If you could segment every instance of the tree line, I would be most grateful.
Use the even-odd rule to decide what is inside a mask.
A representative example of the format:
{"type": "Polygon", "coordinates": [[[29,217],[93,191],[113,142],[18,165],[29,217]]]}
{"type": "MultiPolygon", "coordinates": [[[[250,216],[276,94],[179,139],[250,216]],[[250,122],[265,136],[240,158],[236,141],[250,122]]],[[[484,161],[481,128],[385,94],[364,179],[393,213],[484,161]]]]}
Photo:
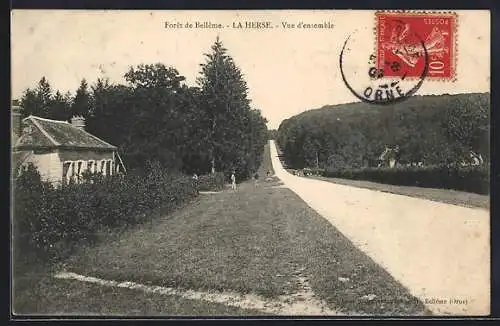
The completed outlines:
{"type": "Polygon", "coordinates": [[[490,110],[489,93],[473,93],[468,94],[429,96],[414,96],[403,102],[388,106],[376,106],[362,102],[327,106],[320,109],[307,111],[283,121],[279,127],[276,138],[288,165],[296,168],[313,167],[328,169],[358,168],[375,165],[379,156],[386,146],[400,146],[400,163],[422,162],[426,165],[454,164],[468,158],[471,151],[481,154],[486,163],[489,159],[489,140],[490,110]]]}
{"type": "Polygon", "coordinates": [[[46,78],[42,77],[35,89],[27,89],[20,100],[24,116],[32,115],[59,120],[68,120],[77,114],[86,118],[86,130],[110,143],[119,147],[120,154],[128,169],[142,170],[148,162],[157,161],[166,169],[201,174],[217,171],[229,173],[235,170],[239,178],[247,178],[258,168],[262,159],[263,149],[268,137],[266,122],[259,109],[253,108],[248,97],[248,88],[242,73],[218,37],[210,51],[205,54],[205,63],[201,64],[199,76],[195,86],[186,86],[185,79],[174,67],[161,63],[141,64],[131,68],[124,74],[125,84],[115,84],[106,79],[99,78],[92,86],[83,78],[74,96],[69,93],[54,92],[46,78]]]}

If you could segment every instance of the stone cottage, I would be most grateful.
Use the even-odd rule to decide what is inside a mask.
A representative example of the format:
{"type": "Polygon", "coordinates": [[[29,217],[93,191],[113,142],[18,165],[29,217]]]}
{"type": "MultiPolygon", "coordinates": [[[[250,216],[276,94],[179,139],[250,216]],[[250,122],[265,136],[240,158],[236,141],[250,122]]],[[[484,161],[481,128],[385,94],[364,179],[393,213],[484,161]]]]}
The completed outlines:
{"type": "Polygon", "coordinates": [[[72,179],[76,182],[81,181],[82,173],[88,169],[92,172],[100,172],[106,175],[126,172],[123,162],[117,152],[117,147],[85,131],[85,119],[81,117],[73,117],[70,122],[41,118],[36,116],[29,116],[21,120],[21,108],[17,106],[12,106],[12,142],[13,168],[17,171],[32,163],[38,168],[43,180],[58,184],[65,184],[72,179]]]}

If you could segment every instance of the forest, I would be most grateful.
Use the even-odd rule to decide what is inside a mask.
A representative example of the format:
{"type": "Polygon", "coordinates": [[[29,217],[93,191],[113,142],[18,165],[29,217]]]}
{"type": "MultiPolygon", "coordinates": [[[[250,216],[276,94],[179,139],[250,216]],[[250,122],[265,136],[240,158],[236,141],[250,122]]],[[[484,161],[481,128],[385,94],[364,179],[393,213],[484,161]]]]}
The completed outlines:
{"type": "Polygon", "coordinates": [[[400,146],[400,163],[404,165],[416,162],[427,166],[438,165],[448,165],[461,162],[469,157],[471,151],[480,154],[485,162],[489,161],[490,93],[473,94],[414,96],[405,101],[392,105],[374,105],[362,102],[336,105],[328,105],[321,108],[304,112],[283,121],[279,127],[276,138],[288,165],[297,168],[312,168],[333,169],[356,168],[376,166],[378,158],[386,147],[400,146]]]}
{"type": "Polygon", "coordinates": [[[293,169],[312,169],[324,177],[363,180],[397,185],[452,189],[483,194],[489,194],[490,126],[490,106],[489,93],[473,94],[415,96],[393,105],[375,105],[364,103],[355,103],[325,106],[319,109],[307,111],[283,121],[276,132],[269,132],[276,139],[286,165],[293,169]],[[394,169],[384,165],[380,166],[382,153],[398,148],[398,160],[394,169]]]}

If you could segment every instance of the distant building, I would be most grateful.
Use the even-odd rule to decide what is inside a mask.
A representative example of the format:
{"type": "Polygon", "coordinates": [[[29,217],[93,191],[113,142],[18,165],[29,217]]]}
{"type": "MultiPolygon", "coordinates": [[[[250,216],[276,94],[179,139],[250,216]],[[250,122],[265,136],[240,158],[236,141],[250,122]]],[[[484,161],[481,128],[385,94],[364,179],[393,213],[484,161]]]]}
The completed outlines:
{"type": "Polygon", "coordinates": [[[385,149],[379,157],[378,162],[379,160],[378,167],[388,167],[393,168],[399,165],[400,155],[400,150],[398,145],[397,144],[394,148],[386,146],[385,149]]]}
{"type": "Polygon", "coordinates": [[[81,180],[82,175],[87,169],[93,172],[100,172],[106,175],[111,175],[126,171],[122,161],[117,152],[117,147],[112,145],[85,131],[85,119],[81,117],[75,117],[71,119],[71,123],[64,121],[51,120],[34,116],[29,116],[21,120],[21,106],[12,106],[12,142],[13,168],[18,172],[30,163],[34,164],[40,173],[43,180],[58,184],[65,184],[72,179],[77,182],[81,180]]]}

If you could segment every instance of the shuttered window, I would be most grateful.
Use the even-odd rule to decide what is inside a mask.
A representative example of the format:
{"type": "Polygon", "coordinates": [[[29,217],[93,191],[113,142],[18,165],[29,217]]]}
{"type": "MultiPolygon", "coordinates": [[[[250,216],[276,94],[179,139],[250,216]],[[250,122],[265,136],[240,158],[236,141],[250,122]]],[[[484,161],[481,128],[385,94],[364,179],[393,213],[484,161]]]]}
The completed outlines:
{"type": "Polygon", "coordinates": [[[100,167],[99,172],[103,173],[104,175],[106,171],[105,170],[105,162],[103,159],[100,163],[100,167]]]}
{"type": "Polygon", "coordinates": [[[67,184],[69,182],[71,175],[71,162],[64,162],[63,165],[63,173],[62,180],[64,184],[67,184]]]}
{"type": "Polygon", "coordinates": [[[95,161],[91,160],[89,162],[88,160],[87,166],[87,170],[92,173],[94,172],[95,166],[95,161]]]}
{"type": "Polygon", "coordinates": [[[76,171],[77,178],[80,178],[81,176],[82,171],[83,173],[82,168],[83,163],[82,161],[78,161],[77,164],[77,173],[76,171]]]}
{"type": "Polygon", "coordinates": [[[108,161],[107,162],[106,171],[106,175],[112,175],[112,161],[110,160],[108,161]]]}

